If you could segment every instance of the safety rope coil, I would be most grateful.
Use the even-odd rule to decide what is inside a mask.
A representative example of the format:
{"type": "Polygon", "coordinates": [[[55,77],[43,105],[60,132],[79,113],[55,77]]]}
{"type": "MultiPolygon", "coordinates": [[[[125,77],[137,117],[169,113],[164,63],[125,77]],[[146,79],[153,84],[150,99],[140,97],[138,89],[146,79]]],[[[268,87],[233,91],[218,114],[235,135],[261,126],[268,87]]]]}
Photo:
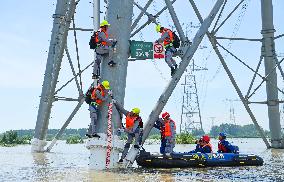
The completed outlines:
{"type": "Polygon", "coordinates": [[[112,118],[112,111],[113,103],[111,102],[108,106],[108,115],[107,130],[107,144],[106,159],[106,169],[109,169],[110,162],[110,158],[112,146],[112,125],[111,127],[112,121],[111,122],[112,118]]]}

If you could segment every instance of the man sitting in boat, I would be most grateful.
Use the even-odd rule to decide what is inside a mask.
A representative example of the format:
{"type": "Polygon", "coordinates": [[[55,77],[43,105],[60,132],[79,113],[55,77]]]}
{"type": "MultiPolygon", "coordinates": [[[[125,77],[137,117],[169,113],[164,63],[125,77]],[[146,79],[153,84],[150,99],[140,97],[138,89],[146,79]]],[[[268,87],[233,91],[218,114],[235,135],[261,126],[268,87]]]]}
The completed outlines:
{"type": "Polygon", "coordinates": [[[197,141],[196,142],[197,146],[196,144],[196,149],[189,152],[190,153],[198,153],[196,152],[205,153],[212,153],[212,145],[210,143],[210,137],[207,135],[205,135],[197,141]]]}
{"type": "Polygon", "coordinates": [[[220,132],[222,133],[219,133],[218,151],[218,153],[234,153],[238,154],[239,152],[239,147],[237,146],[231,145],[226,139],[226,135],[227,137],[226,133],[220,132]]]}

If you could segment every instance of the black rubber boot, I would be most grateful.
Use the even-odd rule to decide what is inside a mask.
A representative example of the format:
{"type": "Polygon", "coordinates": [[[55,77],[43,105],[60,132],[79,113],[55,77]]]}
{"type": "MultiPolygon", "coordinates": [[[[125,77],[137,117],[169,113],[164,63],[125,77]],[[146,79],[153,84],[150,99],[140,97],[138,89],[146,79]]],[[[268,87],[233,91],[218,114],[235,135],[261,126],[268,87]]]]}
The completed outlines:
{"type": "Polygon", "coordinates": [[[171,67],[171,76],[173,76],[175,72],[175,68],[173,67],[171,67]]]}
{"type": "Polygon", "coordinates": [[[88,137],[88,138],[92,138],[93,137],[89,134],[84,135],[88,137]]]}
{"type": "Polygon", "coordinates": [[[116,64],[112,59],[108,64],[109,66],[114,67],[116,64]]]}
{"type": "Polygon", "coordinates": [[[92,79],[99,79],[99,75],[98,74],[94,74],[93,72],[92,77],[92,79]]]}
{"type": "Polygon", "coordinates": [[[96,137],[99,138],[101,137],[97,134],[93,134],[92,137],[96,137]]]}

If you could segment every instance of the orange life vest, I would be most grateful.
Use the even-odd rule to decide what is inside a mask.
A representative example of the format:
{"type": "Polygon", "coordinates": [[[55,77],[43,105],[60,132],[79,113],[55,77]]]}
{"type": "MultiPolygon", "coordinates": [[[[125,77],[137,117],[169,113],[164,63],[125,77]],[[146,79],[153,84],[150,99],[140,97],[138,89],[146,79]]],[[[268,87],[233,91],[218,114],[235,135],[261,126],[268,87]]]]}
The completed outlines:
{"type": "Polygon", "coordinates": [[[108,33],[103,29],[101,28],[96,32],[95,41],[98,45],[99,44],[106,46],[107,44],[108,43],[104,41],[100,41],[99,39],[98,32],[103,32],[108,40],[108,33]]]}
{"type": "Polygon", "coordinates": [[[169,36],[170,37],[165,38],[164,41],[164,47],[166,47],[172,43],[174,39],[173,34],[173,33],[170,29],[164,28],[162,33],[162,37],[164,33],[165,34],[167,32],[169,36]]]}
{"type": "Polygon", "coordinates": [[[128,129],[132,129],[134,125],[134,123],[138,117],[139,116],[130,116],[130,115],[129,113],[126,117],[126,128],[128,129]]]}
{"type": "Polygon", "coordinates": [[[171,131],[171,128],[170,123],[173,122],[174,123],[174,127],[176,130],[176,126],[174,121],[170,119],[170,120],[165,121],[165,125],[164,134],[165,137],[172,136],[172,132],[174,131],[171,131]]]}
{"type": "Polygon", "coordinates": [[[99,90],[103,98],[105,96],[105,92],[103,88],[102,89],[102,85],[100,85],[95,88],[94,89],[91,95],[91,99],[95,101],[98,105],[101,105],[103,101],[104,100],[99,99],[96,94],[96,91],[99,90]]]}

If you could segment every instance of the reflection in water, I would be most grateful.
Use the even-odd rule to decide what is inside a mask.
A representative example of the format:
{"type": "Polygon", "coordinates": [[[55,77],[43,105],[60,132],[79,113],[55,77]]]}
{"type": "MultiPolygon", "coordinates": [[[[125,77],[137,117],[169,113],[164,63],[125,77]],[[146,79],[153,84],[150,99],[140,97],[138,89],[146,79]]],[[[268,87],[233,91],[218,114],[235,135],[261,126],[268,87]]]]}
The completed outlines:
{"type": "MultiPolygon", "coordinates": [[[[284,150],[277,150],[275,149],[267,150],[261,139],[234,139],[233,143],[240,146],[241,152],[246,153],[254,153],[260,156],[264,159],[264,165],[259,167],[253,167],[199,168],[177,169],[147,169],[136,167],[129,169],[118,169],[106,171],[101,171],[89,170],[88,166],[88,162],[89,153],[84,144],[68,145],[61,141],[54,149],[52,153],[38,153],[32,154],[30,151],[30,145],[24,145],[15,147],[7,148],[0,147],[0,181],[83,181],[106,182],[113,181],[136,182],[144,181],[151,182],[197,181],[284,181],[284,150]]],[[[194,148],[194,145],[177,145],[175,150],[182,152],[194,148]]],[[[155,152],[159,151],[159,145],[149,145],[144,147],[146,150],[155,152]]],[[[213,145],[217,147],[217,141],[212,140],[213,145]]]]}
{"type": "Polygon", "coordinates": [[[51,171],[51,168],[49,164],[48,158],[46,153],[32,153],[33,161],[34,161],[33,166],[34,175],[35,179],[48,179],[50,175],[51,171]]]}

